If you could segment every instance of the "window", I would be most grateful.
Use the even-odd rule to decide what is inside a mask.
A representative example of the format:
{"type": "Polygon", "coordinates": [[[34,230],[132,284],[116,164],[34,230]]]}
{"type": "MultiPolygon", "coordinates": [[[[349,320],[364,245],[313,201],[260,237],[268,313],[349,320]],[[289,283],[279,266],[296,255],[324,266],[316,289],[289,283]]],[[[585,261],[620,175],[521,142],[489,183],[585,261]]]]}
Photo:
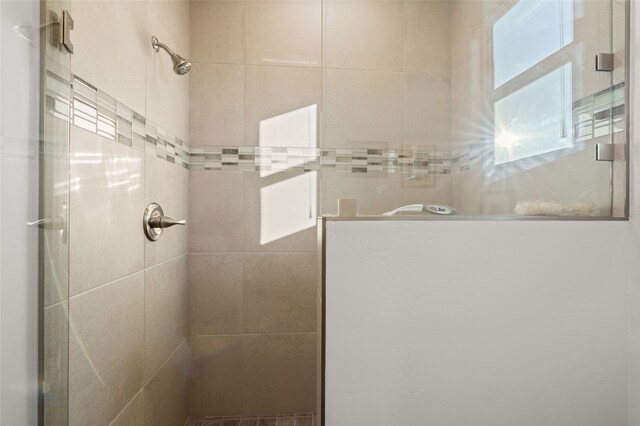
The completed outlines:
{"type": "Polygon", "coordinates": [[[572,142],[570,136],[572,111],[571,110],[571,78],[572,68],[570,63],[555,70],[499,100],[494,104],[495,164],[499,164],[553,151],[559,149],[570,147],[572,142]]]}
{"type": "Polygon", "coordinates": [[[565,0],[521,0],[494,24],[493,31],[494,110],[494,164],[500,164],[569,147],[572,142],[572,67],[564,48],[573,42],[573,2],[565,0]]]}

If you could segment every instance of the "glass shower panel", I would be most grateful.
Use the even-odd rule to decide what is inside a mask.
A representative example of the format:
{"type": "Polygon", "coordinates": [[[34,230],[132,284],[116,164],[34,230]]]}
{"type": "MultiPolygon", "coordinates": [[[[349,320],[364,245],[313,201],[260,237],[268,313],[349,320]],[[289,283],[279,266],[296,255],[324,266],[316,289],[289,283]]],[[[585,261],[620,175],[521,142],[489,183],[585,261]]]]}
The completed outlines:
{"type": "Polygon", "coordinates": [[[69,206],[69,128],[70,106],[70,54],[59,46],[60,26],[63,10],[68,10],[70,1],[65,0],[46,1],[41,4],[41,67],[42,83],[41,106],[42,134],[40,148],[40,227],[41,289],[41,324],[40,353],[41,386],[40,425],[68,425],[68,284],[69,250],[68,226],[69,206]]]}
{"type": "Polygon", "coordinates": [[[408,204],[441,204],[453,206],[459,215],[472,216],[623,216],[626,201],[624,148],[625,144],[625,2],[590,0],[450,1],[350,2],[324,1],[323,88],[321,207],[322,214],[337,214],[338,198],[357,198],[359,215],[378,215],[408,204]],[[596,144],[618,144],[615,161],[595,161],[596,144]],[[615,54],[614,71],[596,71],[596,54],[615,54]]]}

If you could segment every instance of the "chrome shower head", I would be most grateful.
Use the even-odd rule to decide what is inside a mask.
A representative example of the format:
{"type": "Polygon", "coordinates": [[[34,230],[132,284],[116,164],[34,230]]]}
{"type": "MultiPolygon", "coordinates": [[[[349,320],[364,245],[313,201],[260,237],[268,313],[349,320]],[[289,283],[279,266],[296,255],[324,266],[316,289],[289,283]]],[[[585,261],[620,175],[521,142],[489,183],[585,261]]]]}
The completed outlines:
{"type": "Polygon", "coordinates": [[[156,36],[152,36],[152,46],[155,51],[159,52],[160,48],[166,51],[170,56],[173,63],[173,70],[176,74],[180,75],[184,75],[190,71],[192,65],[188,60],[181,56],[175,53],[164,44],[159,41],[156,36]]]}

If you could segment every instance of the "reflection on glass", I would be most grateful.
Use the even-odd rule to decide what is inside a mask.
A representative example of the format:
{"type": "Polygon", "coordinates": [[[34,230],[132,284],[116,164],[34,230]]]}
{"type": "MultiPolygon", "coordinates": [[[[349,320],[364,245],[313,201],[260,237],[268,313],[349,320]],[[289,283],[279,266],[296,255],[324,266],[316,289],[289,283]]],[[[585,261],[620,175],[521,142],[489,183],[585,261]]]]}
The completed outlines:
{"type": "Polygon", "coordinates": [[[494,87],[498,87],[573,41],[573,2],[565,0],[551,0],[541,1],[521,0],[502,17],[496,23],[493,28],[494,87]]]}
{"type": "Polygon", "coordinates": [[[553,151],[571,146],[572,112],[572,68],[570,63],[551,72],[535,81],[497,101],[494,106],[495,138],[495,165],[553,151]]]}

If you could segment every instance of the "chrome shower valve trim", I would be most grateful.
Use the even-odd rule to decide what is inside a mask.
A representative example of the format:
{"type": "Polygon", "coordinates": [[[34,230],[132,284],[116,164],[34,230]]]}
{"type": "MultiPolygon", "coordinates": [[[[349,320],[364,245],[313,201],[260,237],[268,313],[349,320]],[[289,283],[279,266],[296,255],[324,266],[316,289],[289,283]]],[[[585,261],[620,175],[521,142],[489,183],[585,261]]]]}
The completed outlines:
{"type": "Polygon", "coordinates": [[[147,207],[144,212],[143,219],[143,230],[148,240],[155,241],[159,239],[164,229],[177,225],[186,225],[186,220],[175,220],[169,217],[165,216],[162,208],[158,203],[152,202],[147,207]]]}

